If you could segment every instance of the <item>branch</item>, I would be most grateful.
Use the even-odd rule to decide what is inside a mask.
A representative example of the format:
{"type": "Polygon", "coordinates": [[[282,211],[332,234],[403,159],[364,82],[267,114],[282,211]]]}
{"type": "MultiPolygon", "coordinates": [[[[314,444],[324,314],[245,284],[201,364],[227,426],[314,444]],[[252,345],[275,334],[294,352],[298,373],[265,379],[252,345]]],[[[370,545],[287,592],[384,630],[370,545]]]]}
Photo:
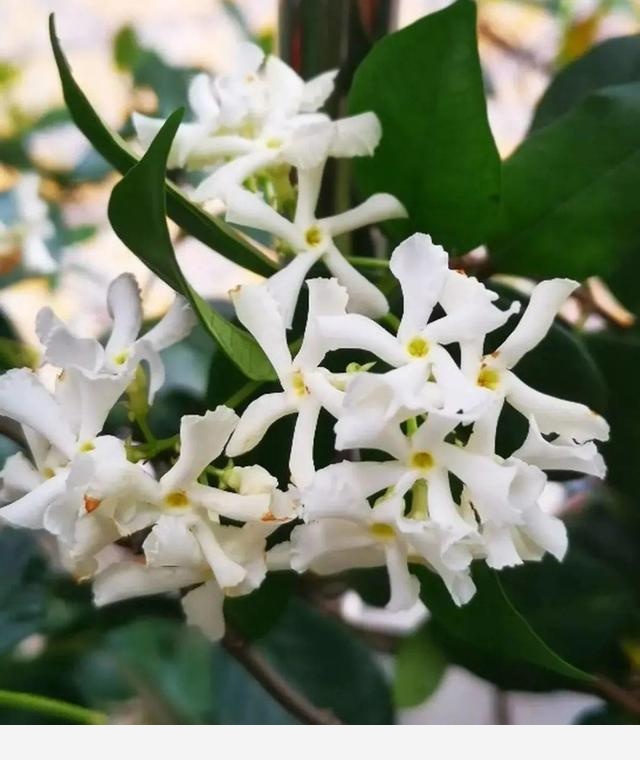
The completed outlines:
{"type": "Polygon", "coordinates": [[[635,716],[640,716],[640,697],[636,694],[618,685],[609,679],[603,676],[596,676],[595,690],[609,701],[617,705],[625,710],[635,716]]]}
{"type": "Polygon", "coordinates": [[[290,713],[304,724],[311,725],[340,725],[341,721],[336,718],[332,712],[318,708],[307,700],[305,696],[293,689],[288,682],[281,677],[261,655],[257,653],[239,633],[227,630],[222,642],[224,647],[263,687],[276,701],[290,713]]]}

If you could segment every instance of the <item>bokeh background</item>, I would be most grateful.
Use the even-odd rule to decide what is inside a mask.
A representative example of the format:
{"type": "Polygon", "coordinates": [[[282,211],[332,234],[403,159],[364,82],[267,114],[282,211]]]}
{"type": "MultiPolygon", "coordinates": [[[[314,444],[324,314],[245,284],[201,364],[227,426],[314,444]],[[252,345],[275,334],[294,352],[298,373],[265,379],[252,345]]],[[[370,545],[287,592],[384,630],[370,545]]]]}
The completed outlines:
{"type": "MultiPolygon", "coordinates": [[[[103,300],[109,281],[122,270],[134,272],[143,286],[147,318],[162,314],[173,294],[127,251],[108,226],[106,211],[110,191],[118,177],[101,160],[65,115],[60,87],[49,44],[46,16],[55,11],[59,36],[81,87],[109,127],[126,132],[131,111],[153,112],[178,105],[191,71],[199,68],[221,73],[232,66],[239,42],[250,37],[277,51],[278,3],[274,0],[37,0],[0,0],[0,220],[11,224],[11,208],[5,200],[24,171],[35,171],[41,176],[40,193],[50,204],[56,227],[54,252],[59,270],[47,277],[27,272],[10,248],[0,248],[0,310],[16,330],[15,350],[22,341],[29,345],[36,364],[39,347],[33,331],[35,313],[47,303],[76,330],[87,335],[100,335],[108,322],[103,300]],[[148,55],[147,66],[132,65],[133,55],[148,55]]],[[[479,42],[487,93],[490,121],[501,155],[508,156],[526,132],[534,106],[555,71],[606,38],[640,31],[640,3],[633,0],[479,0],[479,42]]],[[[507,694],[451,665],[434,696],[424,705],[401,713],[403,723],[567,723],[599,700],[567,693],[549,695],[507,694]]],[[[184,271],[206,298],[224,299],[229,288],[252,277],[192,239],[176,239],[176,250],[184,271]]],[[[206,387],[208,356],[198,348],[197,344],[175,348],[167,380],[173,389],[202,395],[206,387]]],[[[342,600],[344,615],[354,624],[381,635],[413,626],[426,615],[422,608],[402,617],[366,607],[353,593],[342,600]]],[[[438,0],[397,0],[394,10],[398,27],[449,4],[438,0]]],[[[140,712],[148,708],[142,699],[121,705],[121,721],[140,722],[140,712]]],[[[42,644],[32,637],[21,643],[26,658],[42,644]]],[[[2,344],[2,350],[12,351],[11,340],[2,344]]],[[[391,668],[391,659],[380,656],[386,668],[391,668]]]]}

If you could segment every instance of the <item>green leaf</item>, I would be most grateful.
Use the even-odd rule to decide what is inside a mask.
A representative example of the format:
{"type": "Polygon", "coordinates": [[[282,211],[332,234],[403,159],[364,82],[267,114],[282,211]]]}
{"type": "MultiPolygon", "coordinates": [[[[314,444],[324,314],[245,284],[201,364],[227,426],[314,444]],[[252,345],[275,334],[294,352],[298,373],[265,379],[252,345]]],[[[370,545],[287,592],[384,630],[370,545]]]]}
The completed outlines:
{"type": "Polygon", "coordinates": [[[424,568],[419,567],[415,569],[421,584],[421,598],[432,614],[434,620],[455,640],[464,648],[468,647],[491,657],[494,662],[499,662],[506,668],[520,664],[531,665],[553,673],[575,683],[590,683],[593,677],[564,660],[542,640],[508,598],[496,573],[483,564],[476,564],[474,574],[477,590],[475,597],[467,604],[461,607],[455,605],[439,577],[424,568]]]}
{"type": "MultiPolygon", "coordinates": [[[[317,707],[329,710],[344,723],[378,725],[393,722],[393,711],[388,686],[370,651],[340,623],[323,615],[304,603],[292,601],[285,613],[272,630],[254,645],[280,675],[317,707]]],[[[256,724],[296,722],[278,704],[235,663],[231,662],[226,654],[218,653],[214,668],[217,701],[216,712],[219,723],[256,724]]]]}
{"type": "Polygon", "coordinates": [[[32,534],[4,527],[0,530],[0,652],[6,651],[31,634],[40,631],[44,622],[46,595],[46,565],[32,534]]]}
{"type": "Polygon", "coordinates": [[[408,209],[410,222],[396,225],[398,232],[422,231],[429,233],[452,252],[466,251],[486,240],[497,219],[500,193],[500,160],[488,123],[476,37],[476,7],[472,0],[459,0],[454,4],[380,40],[364,60],[356,72],[349,100],[349,112],[375,111],[381,122],[384,135],[373,157],[356,161],[356,178],[362,193],[387,192],[395,194],[408,209]]]}
{"type": "MultiPolygon", "coordinates": [[[[261,275],[268,276],[274,272],[276,266],[257,249],[244,240],[229,226],[211,216],[189,201],[173,183],[166,181],[168,214],[177,224],[203,243],[237,264],[261,275]]],[[[138,159],[129,149],[123,140],[103,123],[74,79],[69,65],[57,39],[53,13],[50,17],[50,37],[56,63],[61,81],[65,102],[75,123],[99,153],[115,168],[123,174],[136,164],[138,159]]]]}
{"type": "Polygon", "coordinates": [[[259,588],[247,595],[235,597],[226,597],[224,604],[224,614],[225,620],[230,627],[239,632],[248,640],[258,639],[266,634],[282,616],[287,606],[295,584],[296,576],[293,572],[273,572],[268,574],[259,588]]]}
{"type": "Polygon", "coordinates": [[[594,47],[583,56],[572,62],[558,73],[543,95],[536,108],[530,131],[534,131],[546,126],[578,104],[593,91],[610,86],[640,81],[640,36],[634,35],[610,39],[594,47]]]}
{"type": "Polygon", "coordinates": [[[581,280],[594,274],[606,277],[621,271],[638,271],[637,244],[640,197],[636,190],[640,179],[640,84],[627,84],[601,90],[589,96],[576,107],[548,126],[533,133],[503,165],[503,218],[500,231],[490,243],[491,255],[495,266],[498,270],[535,277],[568,276],[581,280]]]}
{"type": "Polygon", "coordinates": [[[109,219],[118,237],[157,275],[174,289],[188,299],[203,325],[243,373],[253,380],[268,380],[276,377],[265,355],[251,336],[245,331],[235,326],[211,308],[191,287],[180,270],[170,238],[165,216],[165,188],[164,179],[167,156],[182,116],[180,109],[168,119],[141,160],[127,173],[113,189],[109,204],[109,219]]]}
{"type": "Polygon", "coordinates": [[[638,473],[640,469],[640,395],[638,391],[638,374],[640,367],[640,336],[634,333],[618,334],[611,332],[585,334],[586,342],[609,386],[609,404],[605,414],[611,426],[610,440],[604,445],[604,454],[608,467],[608,483],[636,501],[638,492],[638,473]]]}
{"type": "Polygon", "coordinates": [[[401,641],[396,654],[395,665],[394,702],[397,708],[409,708],[419,705],[424,702],[435,692],[441,681],[447,666],[447,661],[444,655],[432,637],[428,622],[401,641]]]}

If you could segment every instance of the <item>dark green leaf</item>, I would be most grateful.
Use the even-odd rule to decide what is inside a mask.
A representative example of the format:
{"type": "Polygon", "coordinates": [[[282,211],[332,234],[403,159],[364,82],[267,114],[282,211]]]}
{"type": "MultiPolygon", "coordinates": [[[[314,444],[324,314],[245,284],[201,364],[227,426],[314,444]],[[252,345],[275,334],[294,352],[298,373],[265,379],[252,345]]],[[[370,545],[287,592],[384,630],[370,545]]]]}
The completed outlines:
{"type": "MultiPolygon", "coordinates": [[[[345,723],[379,725],[393,722],[393,713],[388,686],[371,653],[354,635],[336,621],[326,617],[304,603],[292,601],[284,615],[265,637],[254,645],[282,677],[317,707],[329,710],[345,723]]],[[[229,662],[228,655],[218,655],[214,672],[218,702],[216,713],[220,723],[260,724],[294,722],[270,696],[244,673],[236,663],[229,662]]]]}
{"type": "Polygon", "coordinates": [[[380,40],[364,60],[356,72],[349,100],[349,112],[375,111],[382,124],[383,138],[373,158],[359,159],[356,164],[356,177],[362,193],[392,192],[404,203],[409,213],[410,222],[397,226],[398,232],[421,231],[429,233],[452,251],[465,251],[485,241],[497,218],[500,190],[500,161],[488,123],[476,37],[476,7],[472,0],[459,0],[454,4],[380,40]]]}
{"type": "MultiPolygon", "coordinates": [[[[237,264],[257,273],[267,276],[273,273],[275,265],[259,251],[247,243],[227,225],[211,216],[189,201],[172,182],[167,182],[167,204],[169,216],[180,226],[203,243],[237,264]]],[[[50,18],[50,38],[62,85],[65,102],[75,123],[100,154],[119,171],[124,174],[137,163],[137,158],[118,135],[111,132],[101,120],[73,78],[71,70],[57,39],[53,14],[50,18]]]]}
{"type": "Polygon", "coordinates": [[[598,45],[560,71],[548,87],[537,106],[531,127],[531,132],[542,128],[567,112],[593,91],[610,86],[640,81],[640,35],[613,38],[598,45]]]}
{"type": "Polygon", "coordinates": [[[640,469],[640,394],[638,390],[638,380],[640,368],[640,336],[631,333],[626,335],[611,333],[589,333],[585,337],[588,346],[608,384],[610,393],[606,416],[611,426],[610,441],[604,446],[604,453],[608,468],[608,482],[617,489],[636,500],[638,492],[637,480],[640,469]]]}
{"type": "Polygon", "coordinates": [[[265,635],[273,626],[284,612],[288,604],[296,579],[295,573],[289,572],[278,572],[269,574],[258,589],[247,595],[236,597],[226,597],[224,604],[224,615],[226,623],[248,640],[256,639],[265,635]]]}
{"type": "Polygon", "coordinates": [[[424,568],[415,568],[421,583],[421,597],[431,612],[436,623],[464,648],[481,652],[508,669],[519,664],[531,665],[577,683],[588,683],[592,680],[591,676],[562,659],[542,640],[508,598],[496,573],[483,565],[476,564],[474,575],[478,591],[472,601],[458,608],[451,599],[439,577],[424,568]]]}
{"type": "Polygon", "coordinates": [[[638,267],[637,247],[640,200],[637,188],[640,177],[640,84],[627,84],[601,90],[589,96],[579,105],[545,128],[533,133],[503,165],[503,217],[500,231],[490,244],[494,265],[500,270],[534,277],[569,276],[580,280],[594,274],[607,277],[624,270],[632,271],[638,267]]]}
{"type": "Polygon", "coordinates": [[[215,311],[194,291],[180,270],[170,238],[165,217],[165,188],[164,179],[167,156],[182,116],[181,111],[177,111],[166,122],[141,160],[129,170],[112,191],[109,206],[109,218],[117,235],[150,269],[174,289],[188,299],[203,325],[243,373],[252,380],[269,380],[275,376],[272,368],[261,349],[249,334],[232,324],[215,311]]]}
{"type": "Polygon", "coordinates": [[[435,692],[441,681],[447,666],[446,658],[432,637],[429,624],[427,623],[401,641],[396,654],[395,665],[394,701],[397,708],[408,708],[416,706],[424,702],[435,692]]]}
{"type": "Polygon", "coordinates": [[[0,531],[0,652],[4,652],[32,633],[40,631],[44,621],[46,593],[46,567],[45,562],[32,534],[4,527],[0,531]]]}

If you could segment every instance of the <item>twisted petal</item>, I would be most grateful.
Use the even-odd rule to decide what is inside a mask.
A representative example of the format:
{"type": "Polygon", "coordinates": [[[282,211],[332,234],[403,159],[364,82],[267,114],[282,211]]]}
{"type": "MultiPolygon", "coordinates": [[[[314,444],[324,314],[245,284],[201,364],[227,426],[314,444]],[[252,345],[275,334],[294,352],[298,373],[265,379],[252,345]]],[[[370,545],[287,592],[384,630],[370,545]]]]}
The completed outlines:
{"type": "Polygon", "coordinates": [[[75,437],[58,402],[46,389],[30,369],[12,369],[0,377],[0,413],[34,430],[45,438],[62,453],[71,458],[75,449],[75,437]]]}
{"type": "Polygon", "coordinates": [[[358,349],[368,351],[392,366],[401,366],[407,363],[407,355],[395,337],[382,327],[372,320],[359,314],[350,314],[343,316],[318,317],[318,329],[328,351],[344,349],[358,349]]]}
{"type": "Polygon", "coordinates": [[[446,349],[436,345],[430,349],[429,356],[432,362],[432,371],[443,393],[443,411],[453,414],[477,416],[490,401],[492,397],[491,393],[466,377],[462,372],[446,349]]]}
{"type": "Polygon", "coordinates": [[[181,602],[188,624],[197,628],[210,640],[215,642],[223,637],[225,630],[225,624],[223,610],[224,594],[216,581],[211,580],[190,591],[183,597],[181,602]]]}
{"type": "Polygon", "coordinates": [[[239,187],[236,187],[225,193],[225,200],[227,207],[226,220],[231,223],[268,232],[286,242],[296,251],[305,249],[304,242],[301,238],[298,228],[291,222],[282,216],[257,195],[239,187]]]}
{"type": "Polygon", "coordinates": [[[569,296],[580,285],[576,281],[558,278],[541,282],[534,289],[531,295],[529,303],[520,321],[508,338],[502,343],[497,352],[502,366],[509,368],[513,367],[521,358],[542,340],[550,328],[559,309],[569,296]]]}
{"type": "Polygon", "coordinates": [[[562,436],[580,442],[592,439],[606,441],[609,436],[609,426],[605,419],[582,404],[557,398],[537,391],[524,383],[509,371],[505,379],[507,401],[522,414],[528,418],[533,417],[541,433],[545,434],[556,433],[562,436]]]}
{"type": "Polygon", "coordinates": [[[288,397],[286,393],[263,394],[255,400],[245,409],[240,420],[227,445],[226,454],[230,457],[236,457],[255,447],[262,439],[269,427],[279,419],[296,411],[296,406],[288,397]]]}
{"type": "Polygon", "coordinates": [[[390,586],[390,599],[385,608],[392,611],[401,611],[411,609],[419,598],[420,585],[418,579],[409,572],[407,550],[399,541],[384,542],[384,552],[390,586]]]}
{"type": "Polygon", "coordinates": [[[22,452],[17,452],[7,458],[3,467],[0,473],[2,484],[0,491],[0,498],[7,501],[12,501],[39,486],[43,479],[38,471],[22,452]]]}
{"type": "Polygon", "coordinates": [[[124,273],[113,280],[109,286],[107,294],[107,304],[109,313],[113,320],[112,330],[105,349],[107,356],[111,358],[130,348],[136,340],[142,324],[142,305],[140,292],[137,281],[132,274],[124,273]]]}
{"type": "Polygon", "coordinates": [[[383,559],[377,550],[372,558],[370,549],[375,548],[375,541],[367,526],[349,520],[327,518],[320,521],[296,527],[291,534],[291,567],[299,573],[309,569],[322,574],[332,574],[356,566],[369,566],[382,563],[383,559]],[[372,561],[360,564],[363,558],[362,549],[365,557],[371,557],[372,561]]]}
{"type": "Polygon", "coordinates": [[[148,567],[141,563],[131,561],[118,563],[112,565],[97,575],[93,583],[93,595],[96,606],[102,606],[130,598],[157,594],[170,591],[175,591],[194,584],[203,582],[205,575],[201,569],[182,567],[148,567]]]}
{"type": "Polygon", "coordinates": [[[199,484],[195,484],[189,491],[189,497],[195,502],[214,513],[223,515],[228,518],[241,521],[261,520],[268,511],[271,499],[271,493],[240,494],[199,484]]]}
{"type": "Polygon", "coordinates": [[[314,445],[315,435],[320,409],[320,404],[316,399],[309,397],[300,404],[293,435],[289,461],[289,465],[292,481],[298,488],[302,488],[309,484],[313,478],[315,472],[314,457],[314,445]]]}
{"type": "Polygon", "coordinates": [[[379,289],[346,260],[336,246],[332,244],[323,255],[323,259],[327,267],[331,272],[346,289],[349,295],[348,306],[349,311],[375,318],[381,317],[388,312],[389,306],[386,298],[379,289]]]}
{"type": "Polygon", "coordinates": [[[242,582],[246,575],[245,569],[227,555],[220,545],[212,525],[206,523],[202,520],[197,520],[193,526],[192,530],[200,546],[202,552],[214,575],[217,582],[222,589],[231,588],[242,582]]]}
{"type": "Polygon", "coordinates": [[[452,498],[448,474],[443,468],[437,468],[428,475],[428,509],[429,517],[445,530],[442,546],[443,551],[460,539],[472,532],[473,528],[464,520],[460,513],[460,507],[452,498]]]}
{"type": "Polygon", "coordinates": [[[199,73],[191,81],[188,90],[188,101],[191,109],[196,117],[197,121],[207,126],[211,130],[213,130],[219,118],[220,109],[214,95],[210,77],[205,73],[199,73]]]}
{"type": "Polygon", "coordinates": [[[291,326],[295,310],[303,283],[308,272],[321,254],[314,251],[302,251],[293,257],[286,265],[267,280],[266,287],[275,300],[282,316],[283,323],[288,330],[291,326]]]}
{"type": "Polygon", "coordinates": [[[398,245],[391,256],[390,269],[400,284],[403,297],[403,314],[397,336],[405,342],[418,334],[425,326],[434,307],[438,301],[443,288],[448,270],[448,255],[442,247],[433,243],[429,235],[416,233],[398,245]]]}
{"type": "Polygon", "coordinates": [[[372,111],[353,116],[336,120],[333,124],[333,136],[330,148],[330,155],[337,157],[372,156],[382,136],[382,129],[378,118],[372,111]]]}
{"type": "Polygon", "coordinates": [[[321,74],[304,83],[300,99],[299,110],[303,112],[314,112],[321,108],[334,90],[335,84],[335,79],[338,73],[338,69],[334,69],[321,74]]]}
{"type": "Polygon", "coordinates": [[[104,350],[97,340],[78,338],[72,334],[64,323],[56,317],[53,311],[48,307],[44,307],[37,314],[35,327],[37,335],[44,348],[43,360],[59,368],[65,368],[71,366],[78,366],[89,371],[97,371],[103,360],[104,350]]]}
{"type": "Polygon", "coordinates": [[[230,293],[239,320],[254,337],[268,358],[283,385],[287,383],[291,368],[291,357],[287,343],[285,323],[275,298],[264,285],[246,285],[237,288],[230,293]]]}
{"type": "Polygon", "coordinates": [[[173,466],[160,480],[164,493],[188,489],[195,482],[206,466],[220,455],[230,435],[238,423],[238,416],[226,406],[219,406],[214,410],[206,411],[205,415],[185,415],[181,421],[180,436],[181,444],[179,457],[173,466]]]}
{"type": "Polygon", "coordinates": [[[48,507],[63,495],[66,487],[66,473],[61,473],[44,481],[24,496],[10,504],[0,509],[0,520],[16,527],[22,527],[32,529],[42,529],[44,525],[44,518],[48,507]]]}
{"type": "Polygon", "coordinates": [[[188,528],[187,523],[180,516],[163,515],[158,520],[144,542],[143,547],[148,567],[170,566],[192,568],[201,567],[203,558],[198,542],[188,528]]]}
{"type": "Polygon", "coordinates": [[[186,299],[180,296],[176,296],[170,308],[157,324],[144,335],[144,340],[148,343],[157,351],[161,351],[177,343],[188,335],[196,324],[197,320],[186,299]]]}
{"type": "Polygon", "coordinates": [[[368,225],[395,218],[403,218],[407,216],[406,209],[395,196],[384,193],[379,193],[373,195],[361,204],[349,210],[334,216],[328,217],[322,220],[322,225],[332,237],[355,230],[368,225]]]}
{"type": "Polygon", "coordinates": [[[606,474],[606,465],[596,446],[593,442],[578,444],[571,442],[565,442],[561,439],[551,442],[547,441],[541,434],[534,417],[529,417],[529,428],[526,439],[520,448],[514,452],[512,456],[539,467],[544,470],[565,470],[579,472],[600,478],[604,478],[606,474]]]}
{"type": "Polygon", "coordinates": [[[295,361],[296,366],[304,370],[315,369],[323,359],[326,351],[318,328],[317,319],[324,316],[337,315],[344,315],[348,298],[348,293],[335,279],[315,278],[307,281],[309,300],[307,322],[301,347],[296,356],[295,361]]]}

